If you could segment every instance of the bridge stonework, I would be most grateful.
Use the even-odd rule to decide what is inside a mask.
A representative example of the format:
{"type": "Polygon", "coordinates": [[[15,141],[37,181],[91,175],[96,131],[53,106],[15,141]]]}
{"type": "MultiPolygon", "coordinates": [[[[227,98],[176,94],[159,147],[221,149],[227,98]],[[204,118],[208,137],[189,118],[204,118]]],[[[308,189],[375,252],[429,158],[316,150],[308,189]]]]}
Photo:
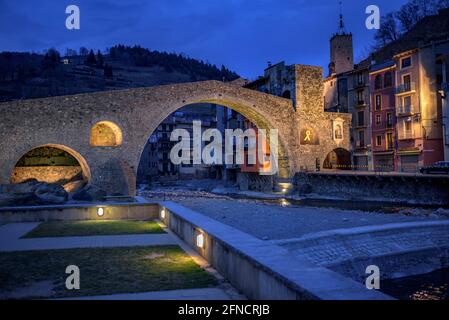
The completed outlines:
{"type": "Polygon", "coordinates": [[[105,190],[111,195],[118,194],[135,195],[136,173],[142,152],[149,137],[163,120],[172,113],[186,105],[197,103],[212,103],[229,107],[240,113],[261,128],[268,129],[278,129],[280,145],[280,169],[278,175],[279,180],[293,177],[294,173],[302,169],[314,170],[317,158],[323,163],[326,154],[338,147],[349,148],[349,126],[351,119],[349,114],[324,113],[322,70],[316,67],[308,67],[304,66],[299,77],[301,97],[298,101],[297,112],[290,100],[216,81],[210,81],[113,91],[14,101],[0,104],[0,184],[9,183],[17,161],[30,150],[42,146],[58,147],[72,154],[80,163],[89,182],[105,190]],[[100,147],[90,145],[90,133],[92,126],[101,121],[109,121],[114,123],[122,130],[122,144],[118,146],[100,147]],[[320,145],[301,145],[300,127],[313,129],[319,135],[320,145]],[[344,140],[338,144],[333,140],[333,122],[337,117],[344,120],[344,140]]]}

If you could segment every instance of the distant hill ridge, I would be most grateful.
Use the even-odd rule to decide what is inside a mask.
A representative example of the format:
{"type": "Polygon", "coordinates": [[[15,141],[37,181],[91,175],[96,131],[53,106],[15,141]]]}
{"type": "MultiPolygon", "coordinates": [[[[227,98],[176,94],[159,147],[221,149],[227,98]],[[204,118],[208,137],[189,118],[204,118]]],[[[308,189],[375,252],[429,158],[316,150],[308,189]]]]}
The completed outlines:
{"type": "Polygon", "coordinates": [[[54,49],[48,50],[46,54],[6,52],[0,53],[0,101],[43,97],[119,89],[138,87],[146,87],[166,84],[208,80],[232,81],[240,77],[235,72],[231,71],[224,66],[218,67],[214,65],[179,54],[155,51],[137,46],[117,45],[107,50],[106,54],[90,51],[82,47],[81,54],[75,54],[74,50],[68,50],[69,55],[63,57],[54,49]]]}

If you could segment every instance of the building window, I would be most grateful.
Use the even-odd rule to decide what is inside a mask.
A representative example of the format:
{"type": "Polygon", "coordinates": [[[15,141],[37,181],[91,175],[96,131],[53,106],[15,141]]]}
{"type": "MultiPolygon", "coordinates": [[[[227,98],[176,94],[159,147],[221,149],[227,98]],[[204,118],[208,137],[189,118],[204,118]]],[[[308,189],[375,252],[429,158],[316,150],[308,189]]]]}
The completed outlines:
{"type": "Polygon", "coordinates": [[[384,88],[387,88],[392,87],[393,83],[392,82],[392,72],[386,72],[384,76],[384,88]]]}
{"type": "Polygon", "coordinates": [[[358,132],[359,138],[358,136],[359,140],[358,143],[358,147],[363,147],[365,146],[364,137],[365,139],[365,134],[363,130],[362,130],[358,132]]]}
{"type": "Polygon", "coordinates": [[[383,136],[380,135],[376,136],[376,146],[382,146],[382,137],[383,136]]]}
{"type": "Polygon", "coordinates": [[[376,125],[380,125],[381,123],[381,115],[379,114],[377,115],[376,116],[376,125]]]}
{"type": "Polygon", "coordinates": [[[358,104],[364,104],[364,94],[363,90],[359,90],[358,92],[357,90],[357,94],[358,104]]]}
{"type": "Polygon", "coordinates": [[[382,102],[381,95],[376,95],[375,98],[375,110],[377,111],[381,110],[381,106],[382,102]]]}
{"type": "Polygon", "coordinates": [[[411,132],[412,130],[412,124],[411,120],[407,119],[405,122],[405,126],[404,127],[406,132],[411,132]]]}
{"type": "Polygon", "coordinates": [[[381,75],[377,75],[375,78],[375,89],[377,90],[382,89],[382,77],[381,75]]]}
{"type": "Polygon", "coordinates": [[[359,111],[358,114],[358,126],[364,126],[364,111],[359,111]]]}
{"type": "Polygon", "coordinates": [[[394,149],[393,148],[393,135],[390,131],[390,133],[387,133],[386,138],[387,149],[390,150],[394,149]]]}
{"type": "Polygon", "coordinates": [[[364,83],[364,77],[363,73],[358,73],[357,75],[358,83],[359,85],[363,85],[364,83]]]}
{"type": "Polygon", "coordinates": [[[387,127],[389,128],[393,127],[393,117],[392,113],[387,113],[387,127]]]}
{"type": "Polygon", "coordinates": [[[411,96],[405,96],[403,99],[403,106],[406,107],[410,107],[411,105],[411,96]]]}
{"type": "Polygon", "coordinates": [[[411,67],[412,63],[411,57],[408,57],[401,59],[401,69],[405,69],[406,68],[411,67]]]}
{"type": "Polygon", "coordinates": [[[411,90],[411,75],[407,74],[409,75],[404,75],[402,79],[403,81],[403,90],[406,92],[411,90]]]}

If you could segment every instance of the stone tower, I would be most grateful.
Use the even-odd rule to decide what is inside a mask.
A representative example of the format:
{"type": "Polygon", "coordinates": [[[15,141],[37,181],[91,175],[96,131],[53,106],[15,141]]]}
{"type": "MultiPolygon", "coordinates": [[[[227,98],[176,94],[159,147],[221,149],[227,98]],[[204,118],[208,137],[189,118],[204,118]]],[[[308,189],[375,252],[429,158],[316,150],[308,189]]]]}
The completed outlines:
{"type": "MultiPolygon", "coordinates": [[[[339,29],[337,33],[333,35],[330,41],[330,54],[329,75],[343,73],[352,70],[354,66],[353,49],[353,43],[352,34],[345,31],[345,30],[342,12],[340,12],[339,29]]],[[[340,8],[341,6],[341,0],[340,2],[340,8]]]]}

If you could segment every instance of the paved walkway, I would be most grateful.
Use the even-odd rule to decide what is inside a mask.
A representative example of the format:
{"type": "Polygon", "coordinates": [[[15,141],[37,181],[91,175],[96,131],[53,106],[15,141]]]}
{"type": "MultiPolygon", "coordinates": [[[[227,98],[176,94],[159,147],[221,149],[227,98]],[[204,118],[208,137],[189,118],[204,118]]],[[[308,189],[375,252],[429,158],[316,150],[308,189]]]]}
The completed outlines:
{"type": "Polygon", "coordinates": [[[141,293],[121,294],[98,296],[83,297],[64,299],[62,300],[230,300],[230,297],[222,290],[218,288],[202,288],[200,289],[193,289],[177,290],[165,291],[147,292],[141,293]]]}
{"type": "Polygon", "coordinates": [[[19,239],[24,235],[34,229],[40,223],[10,223],[0,227],[0,252],[39,250],[66,249],[81,248],[112,247],[152,246],[167,245],[176,245],[177,243],[173,236],[169,234],[125,235],[103,236],[64,237],[60,238],[55,237],[49,238],[41,238],[19,239]]]}

